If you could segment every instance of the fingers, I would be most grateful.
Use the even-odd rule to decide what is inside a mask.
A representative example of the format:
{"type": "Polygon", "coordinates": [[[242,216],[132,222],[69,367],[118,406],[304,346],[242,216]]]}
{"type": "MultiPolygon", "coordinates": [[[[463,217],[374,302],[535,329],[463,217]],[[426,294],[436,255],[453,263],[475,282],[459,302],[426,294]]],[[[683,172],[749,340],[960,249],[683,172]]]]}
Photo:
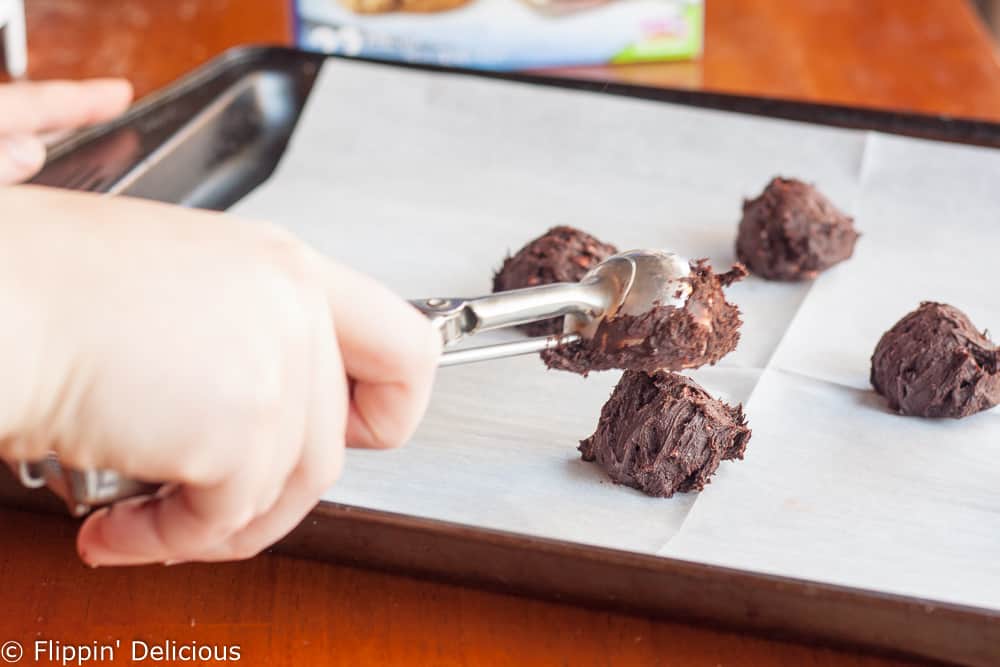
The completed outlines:
{"type": "Polygon", "coordinates": [[[399,446],[411,436],[427,407],[441,345],[440,336],[418,311],[374,280],[340,267],[332,267],[329,279],[329,300],[345,370],[353,385],[347,428],[347,445],[352,447],[387,448],[399,446]]]}
{"type": "Polygon", "coordinates": [[[82,526],[77,540],[79,555],[88,565],[134,565],[183,559],[186,555],[202,551],[206,545],[219,544],[253,519],[254,502],[249,493],[259,489],[259,483],[242,474],[235,475],[212,487],[179,487],[164,497],[136,498],[99,511],[89,517],[82,526]]]}
{"type": "MultiPolygon", "coordinates": [[[[77,541],[81,558],[92,565],[128,565],[196,560],[226,560],[250,557],[282,537],[303,518],[342,471],[344,441],[360,447],[396,447],[410,437],[427,405],[440,348],[439,334],[415,309],[370,279],[327,262],[296,245],[275,244],[266,234],[261,247],[282,273],[278,285],[292,288],[292,298],[303,298],[302,311],[289,307],[289,292],[275,289],[271,305],[260,290],[254,290],[250,322],[256,323],[266,355],[281,353],[282,391],[243,391],[258,384],[254,370],[230,385],[223,384],[226,411],[191,431],[180,447],[165,440],[163,447],[175,447],[179,457],[132,474],[170,481],[177,486],[155,497],[121,503],[92,515],[81,528],[77,541]],[[190,463],[204,452],[208,474],[194,475],[190,463]],[[282,341],[274,351],[267,341],[282,341]],[[283,322],[272,330],[264,323],[283,322]],[[170,468],[178,460],[190,464],[170,468]]],[[[274,364],[261,365],[268,379],[274,364]]],[[[212,359],[230,359],[217,353],[212,359]]],[[[258,357],[248,353],[246,362],[258,357]]]]}
{"type": "Polygon", "coordinates": [[[46,150],[43,142],[39,139],[30,135],[13,135],[9,136],[0,136],[0,185],[6,185],[18,183],[27,180],[40,170],[46,160],[46,150]]]}
{"type": "Polygon", "coordinates": [[[344,461],[344,436],[347,398],[344,384],[344,371],[332,331],[332,324],[328,319],[317,345],[313,380],[308,404],[307,425],[302,457],[285,484],[282,495],[271,509],[220,545],[197,556],[198,561],[219,561],[248,558],[254,556],[282,538],[300,522],[316,504],[322,494],[330,488],[341,474],[344,461]]]}
{"type": "Polygon", "coordinates": [[[208,488],[181,487],[164,497],[124,502],[90,516],[83,526],[78,537],[78,550],[83,560],[92,565],[134,565],[159,562],[216,561],[249,558],[271,545],[295,527],[333,484],[342,470],[347,397],[343,370],[331,322],[324,309],[316,309],[319,324],[310,344],[302,346],[303,376],[310,378],[287,392],[289,406],[275,437],[269,436],[247,451],[247,465],[223,483],[208,488]],[[270,451],[293,453],[286,464],[283,457],[256,459],[264,465],[252,465],[253,457],[270,451]]]}
{"type": "Polygon", "coordinates": [[[80,558],[92,566],[137,565],[185,560],[213,545],[220,544],[244,527],[278,497],[284,468],[273,458],[283,447],[281,426],[286,419],[274,419],[245,429],[237,427],[209,437],[200,443],[200,449],[226,455],[217,459],[213,468],[218,472],[211,481],[195,484],[177,480],[155,496],[124,501],[92,514],[83,524],[78,534],[77,545],[80,558]],[[231,453],[245,451],[239,459],[231,453]],[[233,442],[240,442],[241,448],[232,447],[233,442]]]}
{"type": "Polygon", "coordinates": [[[324,492],[330,489],[339,477],[343,467],[344,457],[343,437],[339,433],[336,437],[336,444],[318,440],[308,447],[302,460],[289,478],[282,494],[272,508],[218,546],[198,554],[194,559],[200,561],[223,561],[244,559],[253,557],[284,537],[301,522],[316,505],[324,492]]]}
{"type": "Polygon", "coordinates": [[[110,119],[123,112],[132,100],[132,87],[127,81],[115,79],[95,79],[82,82],[69,82],[59,81],[0,85],[0,153],[0,185],[22,182],[34,175],[44,164],[46,152],[43,140],[32,135],[52,130],[68,130],[110,119]]]}
{"type": "Polygon", "coordinates": [[[71,129],[111,119],[124,111],[131,101],[133,93],[131,85],[124,79],[93,79],[79,82],[58,81],[19,83],[0,85],[0,109],[4,110],[0,118],[0,135],[33,134],[50,130],[71,129]]]}

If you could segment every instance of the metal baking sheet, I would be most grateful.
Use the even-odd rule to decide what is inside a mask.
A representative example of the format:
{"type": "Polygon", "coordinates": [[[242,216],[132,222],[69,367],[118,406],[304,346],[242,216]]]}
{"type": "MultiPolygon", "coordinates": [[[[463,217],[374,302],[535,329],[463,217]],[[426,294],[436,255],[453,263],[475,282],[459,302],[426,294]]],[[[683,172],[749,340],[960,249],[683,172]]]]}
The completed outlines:
{"type": "MultiPolygon", "coordinates": [[[[990,613],[827,586],[597,548],[324,503],[284,546],[303,553],[482,583],[508,582],[516,590],[624,606],[781,634],[843,642],[972,664],[990,664],[997,659],[996,616],[990,613]],[[691,593],[693,584],[712,589],[725,581],[725,606],[691,593]],[[585,582],[573,573],[590,573],[585,582]]],[[[317,58],[281,49],[235,52],[138,109],[118,124],[64,147],[37,182],[111,192],[119,192],[222,209],[262,182],[280,155],[320,62],[317,58]],[[129,137],[133,159],[110,160],[110,146],[124,146],[122,136],[129,137]],[[99,179],[78,175],[96,166],[106,170],[99,179]],[[161,137],[154,140],[140,128],[160,128],[161,137]],[[187,182],[170,182],[170,175],[185,175],[187,182]],[[167,178],[161,190],[155,184],[167,178]]],[[[925,118],[719,96],[613,87],[614,94],[736,110],[844,126],[864,127],[996,146],[1000,132],[992,125],[967,121],[925,118]]],[[[593,84],[558,83],[562,86],[586,88],[593,84]]]]}

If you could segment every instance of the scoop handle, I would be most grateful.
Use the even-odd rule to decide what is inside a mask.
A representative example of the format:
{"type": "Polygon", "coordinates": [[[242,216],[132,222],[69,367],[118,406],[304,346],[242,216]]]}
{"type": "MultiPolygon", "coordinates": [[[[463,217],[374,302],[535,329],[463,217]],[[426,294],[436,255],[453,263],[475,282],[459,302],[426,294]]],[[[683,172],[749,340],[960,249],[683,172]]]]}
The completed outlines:
{"type": "Polygon", "coordinates": [[[616,294],[610,294],[606,281],[598,278],[578,283],[557,283],[500,292],[486,296],[468,299],[432,298],[410,301],[412,305],[426,315],[440,331],[445,347],[453,345],[467,336],[572,314],[587,320],[601,317],[615,298],[616,294]]]}
{"type": "Polygon", "coordinates": [[[539,337],[518,341],[447,351],[442,354],[439,360],[438,367],[444,367],[453,366],[537,353],[579,341],[582,337],[574,332],[544,337],[539,337]]]}

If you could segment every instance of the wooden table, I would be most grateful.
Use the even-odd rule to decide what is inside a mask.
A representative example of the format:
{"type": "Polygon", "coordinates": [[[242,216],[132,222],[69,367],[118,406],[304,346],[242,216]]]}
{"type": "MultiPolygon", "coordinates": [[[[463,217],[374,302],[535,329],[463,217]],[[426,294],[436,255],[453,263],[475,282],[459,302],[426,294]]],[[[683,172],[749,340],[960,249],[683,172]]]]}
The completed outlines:
{"type": "MultiPolygon", "coordinates": [[[[1000,56],[971,7],[961,0],[707,0],[705,56],[697,63],[655,64],[615,68],[578,68],[559,72],[593,78],[916,111],[1000,120],[1000,56]]],[[[242,43],[289,43],[291,36],[290,2],[279,0],[28,0],[32,77],[120,74],[131,78],[140,94],[153,90],[231,46],[242,43]]]]}
{"type": "MultiPolygon", "coordinates": [[[[583,609],[278,556],[265,556],[240,564],[92,571],[81,566],[73,554],[71,521],[0,509],[0,583],[5,594],[0,612],[0,643],[12,639],[27,643],[39,637],[88,644],[119,639],[126,648],[133,639],[212,645],[240,644],[243,664],[264,665],[348,664],[353,665],[549,665],[795,666],[902,665],[907,663],[775,642],[626,615],[583,609]]],[[[957,115],[1000,120],[1000,59],[970,8],[956,0],[708,0],[706,53],[699,63],[572,70],[568,75],[957,115]]],[[[291,31],[288,4],[280,0],[28,0],[32,77],[127,75],[144,95],[232,45],[244,43],[289,43],[291,31]]],[[[124,647],[116,664],[130,664],[124,647]]]]}
{"type": "Polygon", "coordinates": [[[237,564],[162,566],[137,569],[88,569],[75,560],[73,544],[74,524],[65,519],[0,509],[2,606],[0,610],[0,644],[13,639],[27,646],[38,638],[89,644],[121,640],[127,651],[114,664],[128,665],[127,647],[133,640],[241,646],[242,664],[299,667],[333,664],[355,667],[401,665],[539,666],[544,665],[599,666],[656,665],[675,667],[842,667],[888,667],[909,664],[769,641],[620,614],[601,612],[285,557],[265,556],[237,564]]]}

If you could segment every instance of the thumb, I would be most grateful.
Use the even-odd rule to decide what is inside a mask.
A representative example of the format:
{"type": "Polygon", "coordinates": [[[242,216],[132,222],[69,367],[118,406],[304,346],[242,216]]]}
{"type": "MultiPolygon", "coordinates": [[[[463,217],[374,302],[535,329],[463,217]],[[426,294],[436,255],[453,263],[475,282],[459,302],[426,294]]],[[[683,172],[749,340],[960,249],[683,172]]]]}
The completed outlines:
{"type": "Polygon", "coordinates": [[[0,185],[17,183],[28,179],[40,170],[45,161],[46,151],[44,143],[39,139],[30,135],[0,136],[0,185]]]}

